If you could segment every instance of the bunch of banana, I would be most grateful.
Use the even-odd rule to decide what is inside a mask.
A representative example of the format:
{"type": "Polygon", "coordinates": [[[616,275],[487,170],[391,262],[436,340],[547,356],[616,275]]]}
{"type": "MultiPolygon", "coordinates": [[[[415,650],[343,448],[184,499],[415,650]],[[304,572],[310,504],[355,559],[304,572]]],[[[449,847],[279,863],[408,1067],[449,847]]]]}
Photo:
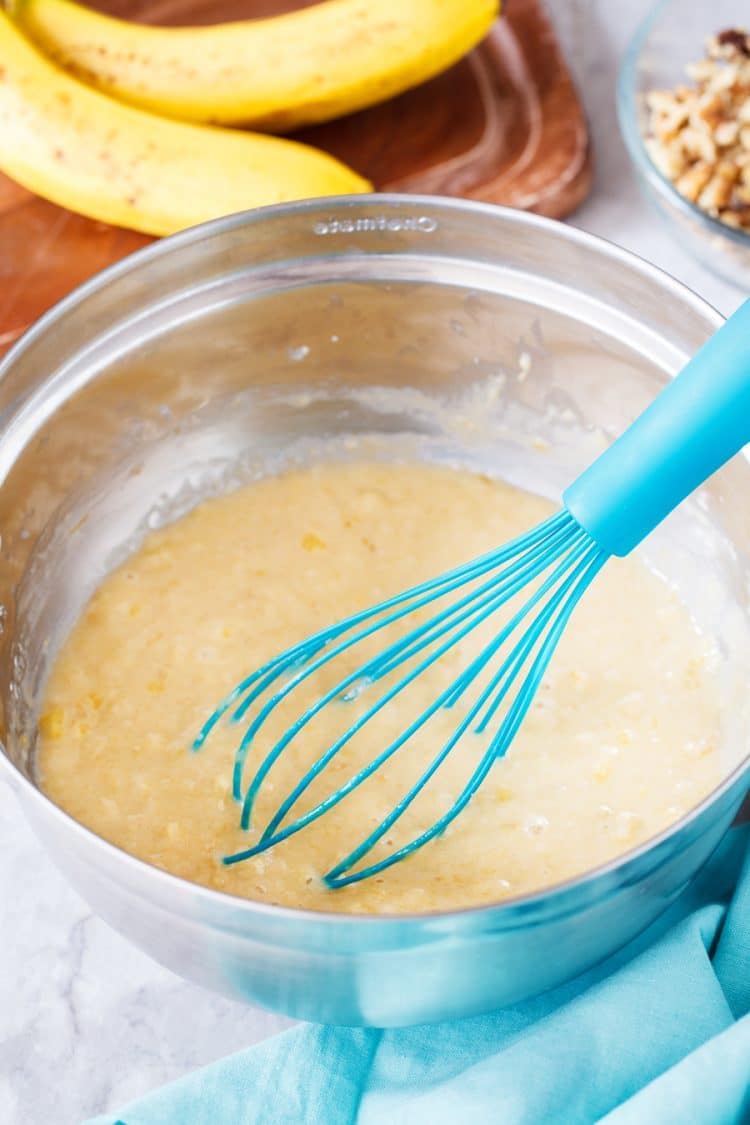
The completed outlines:
{"type": "Polygon", "coordinates": [[[38,194],[93,218],[153,234],[166,234],[209,218],[260,205],[308,197],[371,190],[371,184],[330,156],[290,140],[218,126],[241,123],[278,131],[348,113],[395,95],[450,66],[484,36],[497,13],[498,0],[332,0],[282,16],[197,28],[155,28],[108,18],[69,0],[6,0],[9,15],[0,12],[0,169],[38,194]]]}
{"type": "Polygon", "coordinates": [[[60,205],[99,220],[156,235],[167,234],[208,219],[256,206],[306,197],[368,191],[369,183],[326,153],[285,139],[172,121],[117,102],[75,81],[40,55],[0,11],[0,169],[23,186],[60,205]]]}

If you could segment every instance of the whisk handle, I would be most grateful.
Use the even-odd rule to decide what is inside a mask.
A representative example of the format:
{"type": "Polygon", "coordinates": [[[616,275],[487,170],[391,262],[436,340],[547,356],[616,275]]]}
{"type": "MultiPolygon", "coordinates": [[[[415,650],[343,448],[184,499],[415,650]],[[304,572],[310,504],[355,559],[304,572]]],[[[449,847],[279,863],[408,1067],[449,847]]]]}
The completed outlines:
{"type": "Polygon", "coordinates": [[[562,496],[567,508],[604,551],[620,556],[626,555],[687,496],[750,441],[750,299],[733,314],[625,432],[577,478],[562,496]]]}

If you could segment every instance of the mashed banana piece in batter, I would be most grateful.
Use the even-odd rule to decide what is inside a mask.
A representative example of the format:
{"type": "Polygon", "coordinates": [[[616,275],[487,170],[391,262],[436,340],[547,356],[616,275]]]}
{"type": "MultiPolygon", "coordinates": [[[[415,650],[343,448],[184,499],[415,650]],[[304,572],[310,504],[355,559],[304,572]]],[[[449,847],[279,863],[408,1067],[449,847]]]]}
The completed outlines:
{"type": "MultiPolygon", "coordinates": [[[[471,472],[427,464],[327,463],[271,477],[199,506],[189,516],[149,536],[143,547],[103,582],[62,648],[49,680],[40,726],[39,777],[47,794],[74,817],[131,854],[192,881],[252,899],[320,910],[354,912],[417,912],[477,905],[539,889],[597,866],[657,833],[701,800],[719,782],[719,705],[712,649],[669,587],[637,558],[610,561],[583,598],[557,651],[544,683],[507,757],[496,763],[478,795],[445,834],[407,860],[359,884],[331,892],[320,878],[384,816],[444,742],[458,721],[454,711],[443,711],[360,790],[302,832],[255,859],[225,867],[222,857],[247,847],[258,835],[239,828],[239,807],[231,793],[232,759],[245,726],[220,725],[197,754],[189,747],[208,715],[237,681],[281,650],[328,623],[480,554],[534,525],[553,510],[544,500],[471,472]]],[[[473,650],[452,654],[384,712],[367,737],[352,741],[305,795],[300,811],[344,781],[402,730],[468,660],[473,650]]],[[[333,705],[280,758],[260,793],[255,824],[263,825],[311,761],[351,722],[359,702],[333,705]]],[[[436,819],[454,799],[487,743],[473,734],[456,748],[402,822],[379,844],[384,855],[436,819]]],[[[310,698],[304,696],[279,714],[263,746],[252,747],[245,776],[310,698]]],[[[334,681],[322,677],[309,690],[318,692],[334,681]]]]}

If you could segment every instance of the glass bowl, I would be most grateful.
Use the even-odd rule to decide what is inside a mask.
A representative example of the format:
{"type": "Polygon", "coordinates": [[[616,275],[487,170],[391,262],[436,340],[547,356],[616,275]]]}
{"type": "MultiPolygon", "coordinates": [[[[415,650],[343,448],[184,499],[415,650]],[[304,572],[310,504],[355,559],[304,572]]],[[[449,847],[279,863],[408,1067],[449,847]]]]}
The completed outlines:
{"type": "Polygon", "coordinates": [[[697,620],[720,634],[734,705],[727,707],[723,781],[703,803],[662,834],[605,866],[538,893],[472,909],[419,915],[370,916],[315,913],[248,901],[186,882],[120,851],[58,809],[38,787],[33,763],[36,722],[47,669],[70,625],[104,574],[125,557],[145,534],[240,479],[347,447],[357,435],[404,455],[473,466],[555,498],[605,443],[621,432],[721,322],[721,317],[690,291],[638,258],[582,232],[535,216],[474,203],[407,196],[375,196],[315,201],[233,216],[158,242],[100,274],[42,318],[0,364],[0,606],[0,767],[52,857],[103,919],[174,972],[232,996],[312,1021],[379,1026],[435,1021],[488,1011],[550,989],[608,956],[651,923],[687,884],[732,823],[750,782],[747,629],[750,582],[750,462],[739,456],[648,539],[654,565],[678,584],[697,620]]]}
{"type": "Polygon", "coordinates": [[[746,290],[750,287],[750,234],[730,227],[709,215],[680,194],[674,186],[655,166],[644,144],[647,123],[645,96],[652,89],[671,89],[686,81],[685,65],[703,58],[705,43],[711,35],[730,27],[750,27],[750,10],[745,0],[714,0],[710,3],[696,3],[691,0],[662,0],[650,12],[633,37],[621,64],[617,86],[618,116],[623,137],[643,191],[656,207],[682,246],[720,277],[746,290]]]}

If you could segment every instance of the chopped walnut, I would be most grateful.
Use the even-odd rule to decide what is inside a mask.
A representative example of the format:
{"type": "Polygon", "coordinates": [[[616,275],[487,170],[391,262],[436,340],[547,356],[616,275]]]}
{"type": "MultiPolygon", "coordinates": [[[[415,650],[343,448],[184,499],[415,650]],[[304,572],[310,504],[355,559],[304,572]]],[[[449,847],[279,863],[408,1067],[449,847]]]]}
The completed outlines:
{"type": "Polygon", "coordinates": [[[731,27],[708,41],[705,57],[685,68],[694,85],[680,85],[672,90],[652,90],[646,96],[649,117],[646,144],[649,155],[660,172],[671,181],[682,195],[710,215],[733,228],[750,232],[750,33],[731,27]]]}
{"type": "Polygon", "coordinates": [[[685,170],[676,181],[676,185],[681,194],[692,202],[696,202],[699,196],[711,178],[712,172],[712,165],[704,161],[698,161],[685,170]]]}

